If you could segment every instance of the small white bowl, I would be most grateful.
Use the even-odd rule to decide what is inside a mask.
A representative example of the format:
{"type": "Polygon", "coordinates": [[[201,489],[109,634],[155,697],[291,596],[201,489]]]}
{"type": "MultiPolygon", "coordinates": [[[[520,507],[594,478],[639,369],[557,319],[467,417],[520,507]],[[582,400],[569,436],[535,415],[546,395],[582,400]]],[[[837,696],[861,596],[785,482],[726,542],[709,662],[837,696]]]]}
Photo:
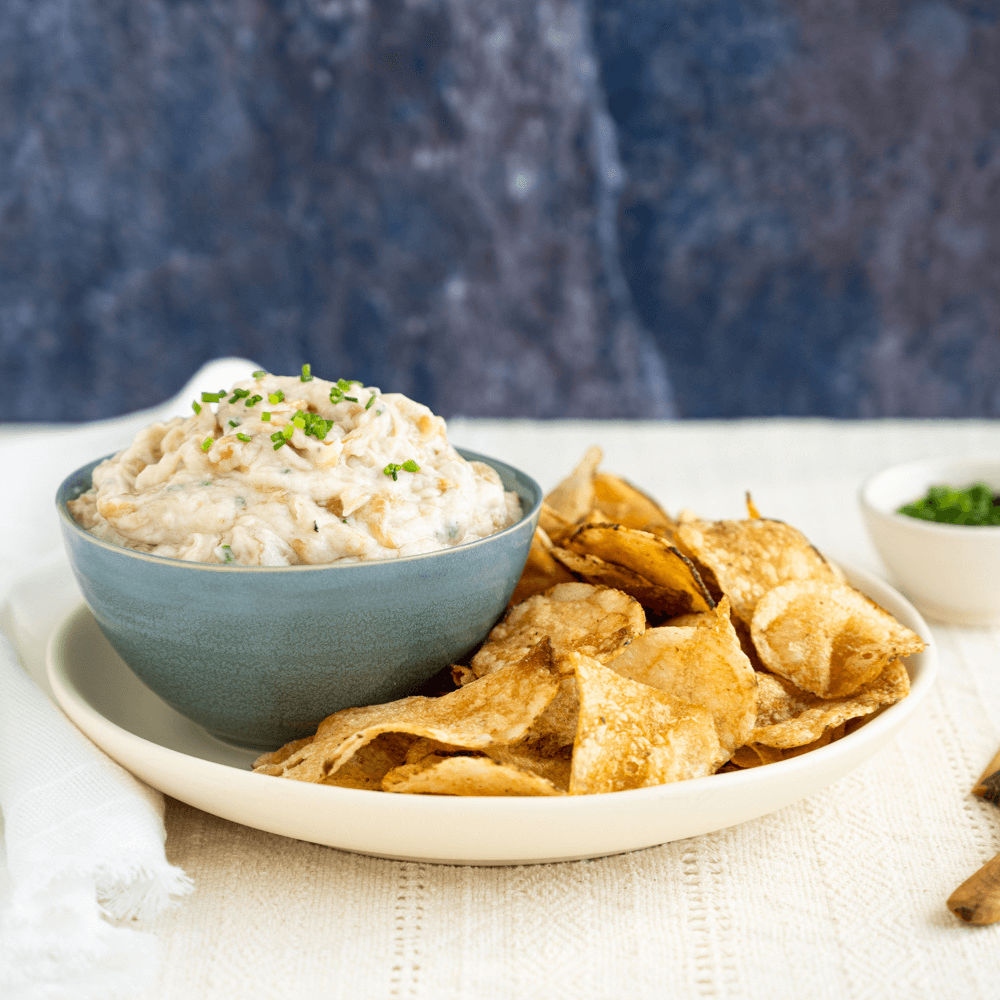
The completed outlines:
{"type": "Polygon", "coordinates": [[[860,503],[866,524],[876,549],[901,588],[924,615],[944,623],[967,626],[987,626],[1000,624],[1000,526],[973,526],[936,523],[896,513],[899,507],[923,497],[931,485],[946,485],[963,489],[982,481],[995,493],[1000,493],[1000,457],[924,459],[891,467],[870,478],[861,488],[860,503]]]}

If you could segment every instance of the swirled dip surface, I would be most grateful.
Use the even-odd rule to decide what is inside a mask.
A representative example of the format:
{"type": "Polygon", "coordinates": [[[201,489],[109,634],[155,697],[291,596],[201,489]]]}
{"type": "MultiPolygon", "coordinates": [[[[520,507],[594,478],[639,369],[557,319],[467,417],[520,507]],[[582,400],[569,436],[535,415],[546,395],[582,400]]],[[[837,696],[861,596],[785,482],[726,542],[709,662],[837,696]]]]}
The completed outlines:
{"type": "Polygon", "coordinates": [[[69,505],[78,522],[97,537],[144,552],[196,562],[254,565],[321,564],[395,558],[449,547],[490,535],[516,522],[522,514],[517,496],[504,490],[498,475],[489,465],[464,460],[447,441],[444,420],[410,398],[359,385],[267,375],[237,383],[215,406],[202,402],[200,413],[147,427],[127,448],[94,469],[93,488],[69,505]]]}

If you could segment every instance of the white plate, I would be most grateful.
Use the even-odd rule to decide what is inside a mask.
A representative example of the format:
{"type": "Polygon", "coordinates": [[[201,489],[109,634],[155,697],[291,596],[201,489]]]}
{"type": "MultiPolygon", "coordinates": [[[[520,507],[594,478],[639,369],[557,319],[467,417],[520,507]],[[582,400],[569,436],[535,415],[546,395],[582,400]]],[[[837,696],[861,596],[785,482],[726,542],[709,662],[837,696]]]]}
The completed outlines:
{"type": "Polygon", "coordinates": [[[643,848],[724,828],[770,813],[822,789],[864,762],[898,732],[931,688],[937,668],[929,630],[917,611],[891,587],[865,572],[847,570],[849,580],[925,639],[928,649],[908,660],[912,694],[839,741],[806,754],[764,767],[613,794],[559,798],[448,797],[386,794],[310,784],[250,772],[254,752],[228,747],[174,711],[140,682],[107,643],[86,606],[81,604],[59,625],[48,646],[48,674],[57,699],[70,718],[99,746],[130,771],[161,791],[207,812],[269,832],[350,851],[397,859],[459,864],[524,864],[598,857],[643,848]]]}

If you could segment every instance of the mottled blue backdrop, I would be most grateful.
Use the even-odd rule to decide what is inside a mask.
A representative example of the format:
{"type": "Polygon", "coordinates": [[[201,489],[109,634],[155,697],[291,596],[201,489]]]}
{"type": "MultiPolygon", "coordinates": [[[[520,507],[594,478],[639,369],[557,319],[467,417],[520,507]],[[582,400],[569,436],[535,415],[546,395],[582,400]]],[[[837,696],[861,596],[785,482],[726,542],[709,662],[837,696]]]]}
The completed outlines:
{"type": "Polygon", "coordinates": [[[166,399],[209,357],[242,353],[274,371],[293,371],[306,360],[324,377],[352,377],[413,396],[446,415],[694,417],[785,414],[842,415],[1000,415],[1000,0],[883,0],[287,0],[0,0],[0,420],[67,420],[111,415],[166,399]]]}

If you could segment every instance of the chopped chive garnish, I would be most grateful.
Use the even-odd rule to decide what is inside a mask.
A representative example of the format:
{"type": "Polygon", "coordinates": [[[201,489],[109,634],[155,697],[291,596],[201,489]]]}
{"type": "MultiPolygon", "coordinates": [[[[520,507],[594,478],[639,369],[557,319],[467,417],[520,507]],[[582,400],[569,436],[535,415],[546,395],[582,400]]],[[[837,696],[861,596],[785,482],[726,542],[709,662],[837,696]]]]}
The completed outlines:
{"type": "Polygon", "coordinates": [[[205,439],[204,440],[201,445],[201,449],[206,452],[211,448],[214,439],[210,436],[205,439]]]}
{"type": "Polygon", "coordinates": [[[356,403],[359,401],[356,397],[348,396],[344,396],[345,401],[350,401],[356,403]]]}
{"type": "Polygon", "coordinates": [[[263,396],[255,394],[246,401],[245,406],[248,407],[252,407],[263,400],[263,396]]]}
{"type": "Polygon", "coordinates": [[[233,394],[228,401],[228,403],[232,404],[240,399],[248,397],[250,394],[249,390],[241,388],[237,388],[233,390],[233,394]]]}
{"type": "Polygon", "coordinates": [[[289,424],[284,427],[283,430],[279,432],[283,438],[287,441],[294,433],[295,429],[293,425],[289,424]]]}
{"type": "Polygon", "coordinates": [[[313,379],[311,372],[311,364],[303,364],[300,379],[303,383],[309,381],[313,379]]]}
{"type": "Polygon", "coordinates": [[[229,426],[234,428],[238,426],[237,422],[231,419],[228,423],[229,426]]]}
{"type": "Polygon", "coordinates": [[[233,557],[231,551],[231,546],[227,544],[220,545],[225,552],[225,563],[233,562],[233,557]]]}
{"type": "Polygon", "coordinates": [[[246,442],[248,442],[251,440],[250,436],[243,433],[239,433],[236,435],[239,440],[246,442]]]}
{"type": "Polygon", "coordinates": [[[220,393],[203,392],[201,398],[203,402],[218,402],[225,394],[224,392],[220,393]]]}
{"type": "Polygon", "coordinates": [[[261,413],[260,419],[265,422],[269,422],[271,419],[271,414],[268,410],[261,413]]]}
{"type": "Polygon", "coordinates": [[[345,392],[349,389],[352,384],[362,385],[361,381],[355,380],[338,379],[337,383],[330,389],[330,400],[333,405],[346,400],[357,403],[358,401],[356,397],[345,396],[345,392]]]}
{"type": "Polygon", "coordinates": [[[269,373],[263,370],[259,370],[252,373],[252,377],[258,380],[264,377],[269,373]]]}
{"type": "Polygon", "coordinates": [[[192,401],[191,405],[193,410],[196,415],[200,414],[202,409],[201,405],[196,401],[192,401]]]}
{"type": "Polygon", "coordinates": [[[369,399],[365,406],[366,410],[370,409],[375,399],[375,394],[372,394],[369,399]]]}
{"type": "Polygon", "coordinates": [[[420,467],[413,459],[407,459],[403,464],[389,463],[383,471],[384,474],[391,476],[394,481],[397,481],[397,473],[400,471],[407,471],[413,473],[419,471],[420,467]]]}
{"type": "Polygon", "coordinates": [[[279,439],[273,446],[273,450],[277,450],[287,443],[284,439],[279,437],[279,439]]]}
{"type": "Polygon", "coordinates": [[[282,389],[270,394],[268,397],[270,404],[275,405],[283,401],[285,397],[282,389]]]}
{"type": "MultiPolygon", "coordinates": [[[[311,435],[322,441],[325,438],[334,425],[335,421],[326,419],[315,413],[297,410],[291,420],[291,425],[304,431],[307,436],[311,435]]],[[[291,433],[290,428],[285,428],[287,432],[291,433]]]]}
{"type": "Polygon", "coordinates": [[[983,526],[1000,524],[1000,500],[986,483],[978,482],[964,489],[943,485],[932,485],[924,497],[897,509],[897,513],[940,523],[983,526]]]}

